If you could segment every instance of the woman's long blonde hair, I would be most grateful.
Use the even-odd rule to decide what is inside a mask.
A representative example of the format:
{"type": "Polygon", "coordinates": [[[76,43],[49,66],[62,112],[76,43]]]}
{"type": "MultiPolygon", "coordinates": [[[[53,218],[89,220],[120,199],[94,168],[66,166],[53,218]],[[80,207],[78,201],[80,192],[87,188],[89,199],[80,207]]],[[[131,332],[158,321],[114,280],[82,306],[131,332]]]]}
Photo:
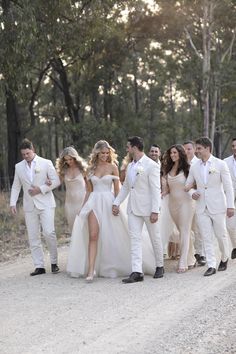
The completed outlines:
{"type": "Polygon", "coordinates": [[[56,161],[56,169],[58,174],[62,179],[65,175],[66,171],[68,168],[68,166],[64,158],[65,156],[69,156],[73,158],[81,173],[84,175],[86,174],[87,166],[87,164],[85,160],[81,157],[79,155],[75,148],[73,146],[69,146],[69,147],[64,148],[60,155],[60,156],[56,161]]]}
{"type": "Polygon", "coordinates": [[[122,171],[126,171],[128,164],[133,161],[133,159],[129,153],[127,153],[125,157],[123,159],[121,163],[121,167],[120,170],[122,171]]]}
{"type": "Polygon", "coordinates": [[[98,163],[98,155],[104,147],[105,148],[109,149],[109,156],[107,162],[118,165],[117,155],[114,148],[112,148],[108,142],[104,140],[99,140],[94,146],[94,147],[89,157],[88,166],[88,175],[93,175],[98,163]]]}

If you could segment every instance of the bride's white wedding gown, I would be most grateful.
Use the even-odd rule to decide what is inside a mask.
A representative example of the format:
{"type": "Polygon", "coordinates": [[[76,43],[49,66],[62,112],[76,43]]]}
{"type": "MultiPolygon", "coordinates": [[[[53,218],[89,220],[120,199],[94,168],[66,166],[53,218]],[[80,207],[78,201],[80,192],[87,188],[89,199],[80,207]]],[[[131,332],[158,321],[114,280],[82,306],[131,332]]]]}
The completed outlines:
{"type": "MultiPolygon", "coordinates": [[[[131,273],[130,238],[128,232],[127,216],[123,206],[121,206],[119,217],[112,214],[112,205],[114,198],[112,191],[113,179],[118,179],[120,178],[112,175],[106,175],[100,178],[93,175],[90,179],[93,186],[93,190],[84,206],[76,217],[72,231],[71,242],[68,256],[67,271],[71,276],[86,276],[88,269],[88,243],[89,239],[87,218],[89,213],[93,211],[98,221],[99,227],[99,235],[98,248],[95,269],[97,275],[101,276],[114,278],[118,276],[125,276],[131,273]]],[[[154,255],[149,237],[145,230],[143,233],[143,271],[147,274],[153,274],[155,270],[155,260],[154,255]]]]}

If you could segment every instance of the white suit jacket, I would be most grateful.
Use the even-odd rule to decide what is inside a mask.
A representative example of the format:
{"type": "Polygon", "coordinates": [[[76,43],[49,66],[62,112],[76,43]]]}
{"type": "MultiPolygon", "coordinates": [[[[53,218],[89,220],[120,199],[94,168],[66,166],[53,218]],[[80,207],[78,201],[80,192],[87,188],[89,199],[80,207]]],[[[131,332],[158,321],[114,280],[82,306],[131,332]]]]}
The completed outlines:
{"type": "Polygon", "coordinates": [[[42,210],[48,207],[55,207],[56,205],[53,193],[52,192],[53,189],[60,185],[60,180],[51,161],[40,157],[36,155],[35,158],[35,168],[33,181],[31,182],[26,172],[25,159],[15,165],[15,174],[11,192],[10,202],[10,206],[15,206],[17,202],[21,188],[23,188],[23,209],[28,212],[33,210],[34,206],[41,210],[42,210]],[[34,196],[30,196],[28,192],[32,185],[39,187],[41,191],[41,193],[34,196]],[[48,178],[52,182],[50,186],[46,186],[46,181],[48,178]]]}
{"type": "Polygon", "coordinates": [[[236,176],[234,172],[234,156],[232,155],[228,157],[223,160],[227,163],[230,173],[233,185],[234,193],[234,199],[236,199],[236,176]]]}
{"type": "Polygon", "coordinates": [[[145,154],[140,160],[139,166],[136,174],[134,183],[129,179],[129,170],[131,166],[131,162],[128,166],[125,180],[120,191],[113,204],[118,206],[124,201],[129,193],[129,198],[127,208],[127,212],[128,214],[132,212],[134,215],[141,216],[150,216],[151,212],[160,213],[161,198],[160,177],[160,164],[158,164],[149,158],[145,154]]]}
{"type": "MultiPolygon", "coordinates": [[[[197,161],[195,164],[191,165],[189,175],[186,182],[186,185],[190,185],[196,183],[200,196],[196,203],[196,213],[200,214],[204,212],[206,207],[211,214],[225,213],[227,208],[234,208],[234,196],[232,183],[229,171],[227,164],[223,161],[213,156],[212,156],[210,169],[207,182],[205,185],[201,171],[201,160],[197,161]]],[[[190,194],[194,194],[195,190],[191,189],[190,194]]]]}
{"type": "Polygon", "coordinates": [[[193,165],[194,164],[198,161],[200,160],[194,155],[194,156],[190,162],[190,165],[193,165]]]}

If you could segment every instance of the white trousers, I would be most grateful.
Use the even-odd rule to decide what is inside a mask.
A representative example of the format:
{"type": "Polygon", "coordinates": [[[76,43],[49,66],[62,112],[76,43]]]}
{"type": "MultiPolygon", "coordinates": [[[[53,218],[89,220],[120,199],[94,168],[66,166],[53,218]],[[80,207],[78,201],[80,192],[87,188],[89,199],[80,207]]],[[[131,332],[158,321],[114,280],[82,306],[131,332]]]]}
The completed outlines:
{"type": "Polygon", "coordinates": [[[33,261],[35,268],[44,268],[44,257],[42,245],[41,240],[41,228],[47,244],[48,250],[49,248],[51,264],[57,264],[57,240],[55,231],[54,222],[55,208],[47,208],[43,210],[40,210],[35,207],[32,212],[25,212],[25,218],[29,241],[31,253],[33,261]]]}
{"type": "Polygon", "coordinates": [[[229,242],[228,235],[226,227],[226,213],[216,214],[211,214],[206,208],[203,214],[197,214],[197,220],[199,229],[202,236],[205,253],[208,268],[212,267],[216,269],[216,261],[214,241],[214,234],[216,236],[221,254],[221,259],[224,263],[229,257],[229,242]]]}
{"type": "MultiPolygon", "coordinates": [[[[233,217],[230,218],[226,217],[226,224],[229,235],[231,240],[232,246],[234,248],[236,248],[236,210],[235,209],[235,213],[233,217]]],[[[236,201],[235,204],[235,208],[236,208],[236,205],[236,201]]]]}
{"type": "Polygon", "coordinates": [[[203,244],[202,237],[200,233],[199,228],[197,223],[197,219],[196,214],[194,214],[193,219],[192,225],[193,237],[194,235],[193,240],[195,252],[195,254],[199,254],[201,256],[205,256],[205,254],[203,244]]]}
{"type": "Polygon", "coordinates": [[[159,230],[159,222],[151,223],[149,216],[137,216],[132,213],[128,214],[128,222],[129,232],[131,240],[131,252],[132,272],[137,272],[142,273],[142,231],[144,222],[145,222],[153,248],[156,263],[156,267],[163,267],[163,247],[161,238],[159,230]]]}

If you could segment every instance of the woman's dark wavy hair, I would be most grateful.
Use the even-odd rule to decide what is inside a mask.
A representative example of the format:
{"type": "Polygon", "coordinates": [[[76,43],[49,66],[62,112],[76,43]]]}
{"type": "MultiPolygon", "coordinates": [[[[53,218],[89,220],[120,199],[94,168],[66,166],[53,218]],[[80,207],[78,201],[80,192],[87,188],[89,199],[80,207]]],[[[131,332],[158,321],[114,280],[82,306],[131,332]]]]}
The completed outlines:
{"type": "Polygon", "coordinates": [[[170,172],[174,164],[174,163],[171,158],[170,155],[171,150],[174,148],[179,152],[179,163],[177,171],[177,174],[179,174],[182,170],[186,178],[188,177],[189,171],[190,166],[188,162],[186,153],[183,146],[180,144],[174,144],[164,153],[163,160],[162,164],[163,174],[166,175],[170,172]]]}

